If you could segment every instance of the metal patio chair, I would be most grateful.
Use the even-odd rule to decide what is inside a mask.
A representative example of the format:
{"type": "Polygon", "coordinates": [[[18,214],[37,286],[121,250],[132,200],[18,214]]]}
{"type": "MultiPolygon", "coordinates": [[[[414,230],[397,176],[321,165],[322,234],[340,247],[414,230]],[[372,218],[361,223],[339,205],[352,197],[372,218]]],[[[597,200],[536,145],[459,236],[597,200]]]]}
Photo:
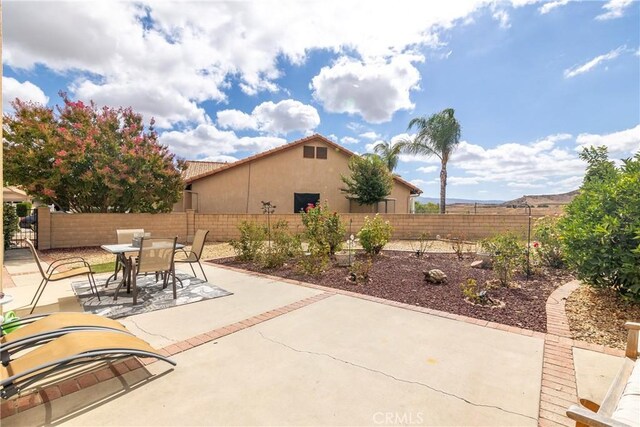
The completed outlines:
{"type": "MultiPolygon", "coordinates": [[[[190,252],[183,249],[178,249],[177,253],[181,252],[185,254],[185,258],[174,259],[174,263],[188,263],[190,266],[194,274],[194,277],[198,277],[192,264],[196,263],[199,265],[204,277],[205,281],[208,281],[200,261],[203,250],[209,230],[203,230],[201,229],[196,231],[190,252]]],[[[179,278],[177,279],[181,282],[179,278]]]]}
{"type": "Polygon", "coordinates": [[[91,291],[100,299],[97,287],[90,264],[83,257],[72,257],[62,258],[54,261],[49,264],[48,268],[44,268],[37,252],[31,240],[25,239],[27,245],[31,251],[40,272],[42,279],[29,305],[33,305],[29,314],[33,312],[48,283],[62,280],[83,275],[87,275],[91,291]],[[82,266],[74,267],[68,267],[74,264],[82,264],[82,266]],[[61,270],[60,267],[70,268],[61,270]]]}

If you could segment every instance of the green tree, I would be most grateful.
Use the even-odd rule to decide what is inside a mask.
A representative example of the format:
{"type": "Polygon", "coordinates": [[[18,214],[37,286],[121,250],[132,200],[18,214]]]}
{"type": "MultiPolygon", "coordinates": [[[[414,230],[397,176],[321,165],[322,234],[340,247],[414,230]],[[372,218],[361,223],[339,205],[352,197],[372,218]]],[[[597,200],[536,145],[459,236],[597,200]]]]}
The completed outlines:
{"type": "Polygon", "coordinates": [[[422,203],[416,200],[415,203],[415,213],[418,214],[431,214],[438,213],[439,211],[439,205],[435,203],[432,202],[422,203]]]}
{"type": "Polygon", "coordinates": [[[420,117],[412,119],[409,124],[408,129],[417,128],[417,133],[414,139],[402,141],[400,144],[402,151],[407,153],[431,156],[435,156],[439,158],[441,162],[440,181],[440,213],[445,213],[446,205],[447,164],[453,151],[460,142],[461,130],[460,125],[454,116],[454,110],[449,108],[428,117],[420,117]]]}
{"type": "Polygon", "coordinates": [[[563,253],[568,264],[575,269],[578,277],[588,284],[598,287],[611,287],[636,298],[640,297],[640,151],[632,158],[624,160],[619,168],[609,161],[605,147],[586,148],[579,156],[589,164],[580,192],[565,209],[565,214],[559,222],[563,253]]]}
{"type": "Polygon", "coordinates": [[[166,147],[159,144],[157,134],[153,127],[154,121],[145,129],[140,115],[133,112],[131,108],[99,108],[92,102],[88,105],[80,101],[71,101],[61,92],[64,103],[54,109],[16,99],[13,104],[16,113],[4,116],[4,178],[7,183],[20,184],[32,195],[47,204],[53,203],[62,209],[80,212],[169,212],[180,197],[183,186],[181,174],[185,162],[176,160],[166,147]]]}
{"type": "Polygon", "coordinates": [[[394,144],[389,141],[379,141],[373,148],[374,152],[384,161],[388,169],[392,174],[397,166],[399,158],[402,148],[402,144],[394,144]]]}
{"type": "Polygon", "coordinates": [[[377,156],[359,156],[355,155],[350,159],[348,167],[351,173],[350,177],[340,176],[347,187],[341,191],[346,192],[349,196],[355,198],[360,205],[368,205],[380,202],[386,198],[391,192],[393,185],[393,176],[382,159],[377,156]]]}

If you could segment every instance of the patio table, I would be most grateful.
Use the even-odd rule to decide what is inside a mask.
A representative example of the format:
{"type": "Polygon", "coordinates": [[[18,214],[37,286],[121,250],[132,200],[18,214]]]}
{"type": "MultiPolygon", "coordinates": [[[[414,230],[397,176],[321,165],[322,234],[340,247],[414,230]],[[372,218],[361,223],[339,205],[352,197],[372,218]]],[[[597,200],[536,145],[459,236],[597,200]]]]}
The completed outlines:
{"type": "MultiPolygon", "coordinates": [[[[131,293],[131,269],[132,265],[131,261],[131,257],[126,254],[137,253],[140,251],[140,247],[133,246],[133,244],[128,243],[126,244],[109,244],[101,245],[102,249],[110,253],[115,254],[117,259],[116,264],[119,260],[125,267],[122,280],[115,289],[114,299],[117,298],[118,291],[125,285],[127,286],[127,293],[131,293]]],[[[117,276],[117,270],[108,278],[104,286],[107,287],[110,281],[117,276]]],[[[181,249],[186,246],[176,242],[176,249],[181,249]]]]}

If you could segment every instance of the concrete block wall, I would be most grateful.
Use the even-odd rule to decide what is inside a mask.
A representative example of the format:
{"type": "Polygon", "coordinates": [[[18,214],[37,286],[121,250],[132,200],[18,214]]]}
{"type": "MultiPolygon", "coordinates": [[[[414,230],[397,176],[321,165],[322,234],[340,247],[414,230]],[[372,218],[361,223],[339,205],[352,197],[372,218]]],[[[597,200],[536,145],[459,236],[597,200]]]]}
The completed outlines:
{"type": "MultiPolygon", "coordinates": [[[[238,225],[243,221],[251,221],[266,224],[268,216],[260,214],[198,214],[191,210],[184,212],[161,214],[76,214],[50,213],[46,208],[39,211],[39,224],[38,228],[39,248],[44,249],[91,246],[97,246],[116,242],[116,229],[135,228],[143,228],[154,236],[178,236],[178,241],[184,243],[191,242],[196,229],[206,229],[210,231],[208,241],[226,241],[239,238],[238,225]]],[[[512,232],[524,237],[527,233],[528,215],[462,215],[458,214],[436,215],[386,214],[380,214],[384,219],[389,221],[393,227],[393,239],[415,239],[425,232],[431,238],[448,236],[474,240],[506,232],[512,232]]],[[[340,214],[347,228],[347,236],[350,229],[353,234],[357,233],[364,223],[364,218],[372,214],[340,214]]],[[[300,214],[275,214],[271,216],[272,224],[279,220],[287,221],[291,230],[300,232],[304,230],[300,214]]]]}

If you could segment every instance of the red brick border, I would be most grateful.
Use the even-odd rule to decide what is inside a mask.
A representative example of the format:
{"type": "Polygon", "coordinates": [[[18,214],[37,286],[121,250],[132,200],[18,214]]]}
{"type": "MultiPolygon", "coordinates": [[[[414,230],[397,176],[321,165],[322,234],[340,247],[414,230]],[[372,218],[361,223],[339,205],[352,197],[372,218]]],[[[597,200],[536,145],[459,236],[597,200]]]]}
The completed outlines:
{"type": "MultiPolygon", "coordinates": [[[[138,358],[132,357],[119,362],[110,364],[103,368],[64,380],[59,383],[51,385],[5,401],[0,404],[0,420],[83,389],[88,388],[96,384],[141,368],[157,361],[157,359],[149,358],[138,358]]],[[[280,316],[330,297],[333,293],[324,292],[260,314],[229,325],[218,328],[170,345],[160,349],[158,353],[167,357],[180,353],[233,333],[280,316]]]]}

